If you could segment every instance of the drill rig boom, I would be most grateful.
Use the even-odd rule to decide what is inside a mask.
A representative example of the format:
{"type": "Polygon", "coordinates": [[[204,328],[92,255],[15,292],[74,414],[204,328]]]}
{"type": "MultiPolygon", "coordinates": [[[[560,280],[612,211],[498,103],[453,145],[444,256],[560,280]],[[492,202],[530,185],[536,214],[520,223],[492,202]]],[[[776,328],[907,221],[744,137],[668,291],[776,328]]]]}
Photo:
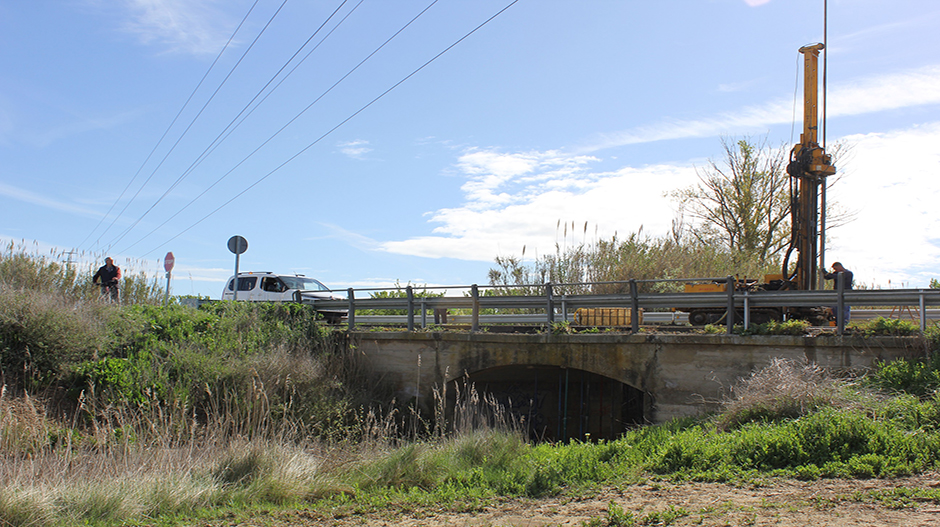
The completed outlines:
{"type": "Polygon", "coordinates": [[[791,179],[791,243],[783,263],[783,273],[789,288],[800,290],[816,290],[819,231],[819,206],[820,186],[825,185],[827,176],[835,174],[836,168],[831,163],[831,158],[818,143],[818,55],[825,45],[818,43],[803,47],[799,50],[804,56],[804,106],[803,129],[800,140],[792,149],[787,171],[791,179]],[[789,268],[789,261],[793,250],[798,253],[795,269],[791,272],[789,268]]]}

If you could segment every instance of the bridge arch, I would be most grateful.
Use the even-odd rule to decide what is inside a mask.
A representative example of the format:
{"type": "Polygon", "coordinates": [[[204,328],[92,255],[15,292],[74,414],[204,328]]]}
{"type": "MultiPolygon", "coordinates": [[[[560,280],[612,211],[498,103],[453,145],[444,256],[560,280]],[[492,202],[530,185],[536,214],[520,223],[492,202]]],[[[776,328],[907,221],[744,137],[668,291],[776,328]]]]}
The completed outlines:
{"type": "Polygon", "coordinates": [[[521,427],[530,440],[551,441],[614,439],[627,429],[648,422],[648,408],[651,398],[641,390],[611,377],[587,370],[540,364],[513,364],[492,367],[467,373],[462,377],[448,380],[447,413],[452,416],[458,405],[457,397],[465,398],[472,390],[487,400],[498,405],[504,417],[521,427]]]}

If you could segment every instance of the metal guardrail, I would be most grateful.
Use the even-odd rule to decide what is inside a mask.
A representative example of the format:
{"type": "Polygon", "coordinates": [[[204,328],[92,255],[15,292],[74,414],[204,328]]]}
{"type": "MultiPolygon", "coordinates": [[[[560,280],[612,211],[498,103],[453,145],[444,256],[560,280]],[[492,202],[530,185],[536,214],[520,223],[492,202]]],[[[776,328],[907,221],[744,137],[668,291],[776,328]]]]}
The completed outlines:
{"type": "MultiPolygon", "coordinates": [[[[327,311],[348,310],[347,323],[353,329],[358,322],[387,323],[382,315],[362,315],[363,310],[385,310],[404,311],[404,320],[409,330],[414,330],[417,323],[426,328],[428,314],[438,310],[468,310],[469,323],[472,331],[478,331],[481,323],[523,323],[551,325],[555,322],[569,320],[571,314],[580,308],[631,307],[631,327],[634,332],[639,330],[639,313],[642,309],[647,320],[665,315],[653,315],[658,310],[665,310],[675,321],[675,314],[667,311],[677,308],[721,308],[744,312],[746,322],[750,310],[755,308],[836,307],[838,333],[843,333],[842,306],[892,308],[899,310],[916,307],[921,331],[926,328],[928,307],[940,306],[940,289],[776,291],[735,291],[733,276],[723,279],[671,280],[676,281],[726,281],[730,287],[726,292],[662,293],[638,293],[638,284],[663,281],[645,281],[609,282],[602,284],[547,284],[540,286],[520,286],[512,289],[527,289],[537,292],[530,295],[504,296],[480,294],[481,289],[507,289],[506,287],[468,286],[431,288],[406,286],[402,297],[384,298],[357,298],[356,293],[389,290],[383,289],[346,290],[347,298],[338,300],[304,299],[305,303],[312,304],[315,309],[327,311]],[[555,295],[554,291],[566,286],[593,286],[619,283],[629,294],[599,294],[555,295]],[[420,296],[433,289],[470,291],[459,296],[420,296]],[[527,310],[528,314],[499,313],[500,310],[527,310]],[[494,310],[496,314],[481,314],[481,310],[494,310]]],[[[728,333],[732,332],[735,317],[729,316],[727,321],[728,333]]],[[[398,321],[402,315],[388,315],[398,321]]]]}
{"type": "MultiPolygon", "coordinates": [[[[480,315],[480,324],[539,325],[545,325],[545,314],[497,314],[495,315],[480,315]]],[[[915,322],[919,321],[919,310],[913,310],[909,311],[896,309],[860,309],[852,311],[852,320],[869,320],[880,317],[908,319],[915,322]]],[[[644,325],[681,325],[688,324],[688,317],[687,313],[673,311],[667,312],[655,312],[645,311],[642,318],[644,325]]],[[[401,326],[407,324],[407,315],[361,315],[356,315],[357,324],[374,326],[379,325],[396,325],[401,326]]],[[[449,324],[464,326],[469,326],[472,322],[472,315],[448,315],[449,324]]],[[[940,323],[940,309],[926,309],[925,318],[928,323],[940,323]]],[[[556,315],[556,321],[564,320],[575,322],[575,314],[569,311],[566,316],[560,314],[556,315]]],[[[420,323],[416,320],[420,327],[425,328],[432,324],[434,320],[426,320],[420,323]]],[[[419,312],[417,319],[421,316],[419,312]]]]}

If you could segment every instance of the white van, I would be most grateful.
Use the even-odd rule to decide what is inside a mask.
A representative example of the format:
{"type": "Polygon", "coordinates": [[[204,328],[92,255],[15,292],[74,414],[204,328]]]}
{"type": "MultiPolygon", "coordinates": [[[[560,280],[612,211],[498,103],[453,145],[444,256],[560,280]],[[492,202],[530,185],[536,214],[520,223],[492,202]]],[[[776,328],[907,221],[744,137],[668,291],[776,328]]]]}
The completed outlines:
{"type": "MultiPolygon", "coordinates": [[[[300,302],[313,303],[317,300],[342,300],[343,298],[333,294],[329,288],[317,280],[301,275],[285,275],[268,272],[239,272],[238,277],[238,291],[237,300],[242,301],[269,302],[300,302]]],[[[337,322],[348,314],[346,310],[318,310],[330,322],[337,322]]],[[[231,276],[221,294],[221,300],[234,300],[235,277],[231,276]]]]}

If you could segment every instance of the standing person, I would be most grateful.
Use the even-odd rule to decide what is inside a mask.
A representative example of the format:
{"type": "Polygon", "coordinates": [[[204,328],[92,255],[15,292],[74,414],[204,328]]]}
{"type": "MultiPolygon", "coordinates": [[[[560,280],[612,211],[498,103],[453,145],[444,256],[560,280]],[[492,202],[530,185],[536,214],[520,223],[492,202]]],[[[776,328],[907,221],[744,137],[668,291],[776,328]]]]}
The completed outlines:
{"type": "Polygon", "coordinates": [[[93,277],[93,284],[100,284],[102,291],[102,296],[109,292],[111,301],[118,302],[119,298],[118,284],[121,277],[121,271],[118,266],[114,265],[112,258],[106,257],[104,266],[100,267],[93,277]]]}
{"type": "MultiPolygon", "coordinates": [[[[825,280],[834,280],[834,289],[838,287],[837,278],[840,273],[844,275],[844,286],[846,290],[851,290],[853,287],[853,282],[854,276],[852,272],[844,267],[840,262],[833,262],[832,267],[833,271],[824,275],[825,280]]],[[[850,317],[850,306],[846,303],[844,306],[844,323],[848,324],[850,317]]]]}

